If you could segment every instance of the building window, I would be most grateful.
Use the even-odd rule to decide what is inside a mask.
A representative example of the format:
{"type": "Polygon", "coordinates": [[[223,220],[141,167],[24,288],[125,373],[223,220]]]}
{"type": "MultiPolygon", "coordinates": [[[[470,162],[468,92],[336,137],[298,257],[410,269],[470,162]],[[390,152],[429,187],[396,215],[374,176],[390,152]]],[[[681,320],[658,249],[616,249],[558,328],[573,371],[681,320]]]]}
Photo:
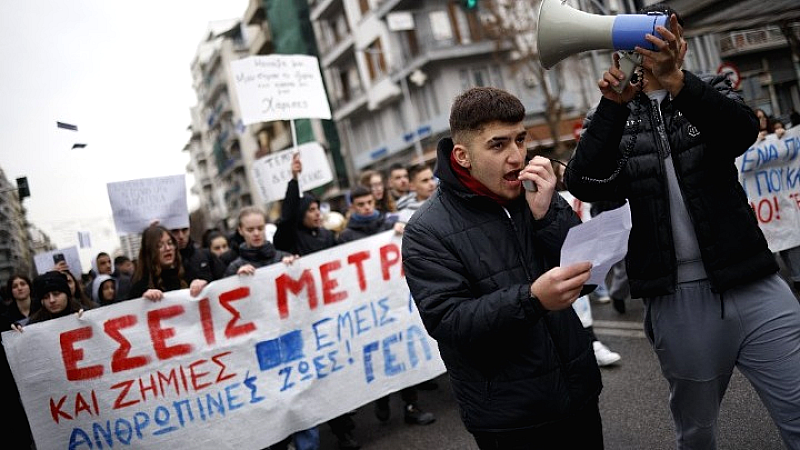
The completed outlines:
{"type": "Polygon", "coordinates": [[[449,40],[453,39],[453,30],[451,26],[450,18],[446,11],[434,11],[429,13],[429,18],[434,39],[438,41],[449,40]]]}
{"type": "Polygon", "coordinates": [[[459,80],[463,91],[473,87],[490,86],[504,89],[504,85],[502,71],[499,67],[492,65],[488,66],[475,66],[459,70],[459,80]]]}
{"type": "Polygon", "coordinates": [[[387,67],[380,39],[378,39],[365,49],[365,53],[370,79],[371,80],[375,80],[384,77],[387,73],[387,67]]]}

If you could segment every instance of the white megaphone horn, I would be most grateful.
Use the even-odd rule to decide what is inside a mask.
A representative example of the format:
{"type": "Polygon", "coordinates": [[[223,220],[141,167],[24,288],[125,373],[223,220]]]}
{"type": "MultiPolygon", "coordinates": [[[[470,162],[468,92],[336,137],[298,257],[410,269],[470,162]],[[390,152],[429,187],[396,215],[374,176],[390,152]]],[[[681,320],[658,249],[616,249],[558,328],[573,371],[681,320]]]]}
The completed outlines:
{"type": "MultiPolygon", "coordinates": [[[[644,38],[647,33],[660,37],[656,30],[656,26],[667,26],[668,16],[661,14],[622,14],[614,16],[606,16],[587,13],[568,6],[565,0],[542,0],[539,10],[538,22],[537,46],[540,63],[545,69],[549,69],[559,62],[571,55],[586,51],[602,49],[632,51],[637,46],[657,51],[653,44],[644,38]]],[[[620,90],[624,87],[640,60],[636,59],[624,61],[620,59],[620,68],[628,76],[620,85],[620,90]]],[[[640,55],[633,53],[633,58],[640,55]]]]}

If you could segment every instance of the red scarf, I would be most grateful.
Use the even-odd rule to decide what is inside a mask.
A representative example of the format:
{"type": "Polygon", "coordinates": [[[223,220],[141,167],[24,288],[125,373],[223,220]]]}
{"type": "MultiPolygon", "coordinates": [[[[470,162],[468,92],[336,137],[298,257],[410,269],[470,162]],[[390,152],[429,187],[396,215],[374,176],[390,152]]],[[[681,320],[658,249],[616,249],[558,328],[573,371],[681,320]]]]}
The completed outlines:
{"type": "Polygon", "coordinates": [[[482,196],[487,197],[503,206],[507,206],[513,200],[506,199],[498,196],[487,188],[487,187],[473,177],[466,168],[458,164],[453,152],[451,152],[450,161],[450,165],[457,178],[467,189],[476,194],[482,196]]]}

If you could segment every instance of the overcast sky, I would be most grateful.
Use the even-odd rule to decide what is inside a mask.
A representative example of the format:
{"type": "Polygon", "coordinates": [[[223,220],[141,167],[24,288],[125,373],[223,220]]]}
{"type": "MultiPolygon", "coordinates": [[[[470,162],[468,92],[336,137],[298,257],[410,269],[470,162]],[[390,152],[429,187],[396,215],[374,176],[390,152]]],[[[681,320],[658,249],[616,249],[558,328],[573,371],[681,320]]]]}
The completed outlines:
{"type": "MultiPolygon", "coordinates": [[[[189,160],[183,149],[189,138],[190,107],[196,104],[190,68],[198,46],[207,34],[209,22],[242,17],[247,7],[248,0],[145,0],[136,2],[75,0],[67,1],[0,1],[0,165],[13,185],[17,177],[27,176],[32,196],[24,201],[29,221],[49,234],[59,248],[77,245],[77,231],[91,231],[93,249],[80,251],[83,266],[99,251],[113,252],[118,246],[105,184],[110,182],[182,174],[189,160]],[[78,125],[78,133],[56,128],[56,120],[78,125]],[[77,142],[88,144],[85,149],[70,149],[77,142]]],[[[196,205],[196,199],[190,199],[190,207],[196,205]]]]}

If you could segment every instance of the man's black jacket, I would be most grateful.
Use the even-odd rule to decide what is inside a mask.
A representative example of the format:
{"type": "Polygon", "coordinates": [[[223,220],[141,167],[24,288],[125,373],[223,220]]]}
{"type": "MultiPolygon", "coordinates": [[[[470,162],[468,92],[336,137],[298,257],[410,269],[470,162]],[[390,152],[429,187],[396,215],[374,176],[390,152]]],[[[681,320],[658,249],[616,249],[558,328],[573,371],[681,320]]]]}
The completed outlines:
{"type": "Polygon", "coordinates": [[[758,122],[753,112],[731,88],[726,77],[701,79],[685,71],[684,87],[674,99],[666,98],[660,105],[660,111],[642,95],[625,107],[603,98],[595,111],[586,117],[585,128],[565,176],[567,187],[574,196],[586,202],[629,199],[633,224],[629,240],[626,268],[633,298],[641,298],[669,294],[675,291],[677,268],[669,210],[669,195],[663,156],[670,151],[684,201],[693,223],[706,273],[713,288],[719,292],[753,281],[776,272],[778,268],[743,189],[739,183],[735,159],[749,148],[758,135],[758,122]],[[619,176],[609,182],[599,183],[585,178],[605,179],[613,172],[637,129],[635,145],[619,176]]]}
{"type": "Polygon", "coordinates": [[[474,194],[462,185],[448,165],[453,141],[444,138],[439,144],[437,175],[441,182],[439,189],[412,217],[405,229],[402,248],[403,264],[410,290],[428,332],[438,343],[466,428],[470,431],[497,432],[536,427],[559,420],[597,400],[602,386],[590,339],[573,309],[546,312],[538,300],[529,296],[531,283],[547,270],[559,265],[560,249],[568,229],[580,222],[568,203],[555,192],[548,213],[540,220],[534,219],[522,195],[505,208],[493,200],[474,194]]]}

